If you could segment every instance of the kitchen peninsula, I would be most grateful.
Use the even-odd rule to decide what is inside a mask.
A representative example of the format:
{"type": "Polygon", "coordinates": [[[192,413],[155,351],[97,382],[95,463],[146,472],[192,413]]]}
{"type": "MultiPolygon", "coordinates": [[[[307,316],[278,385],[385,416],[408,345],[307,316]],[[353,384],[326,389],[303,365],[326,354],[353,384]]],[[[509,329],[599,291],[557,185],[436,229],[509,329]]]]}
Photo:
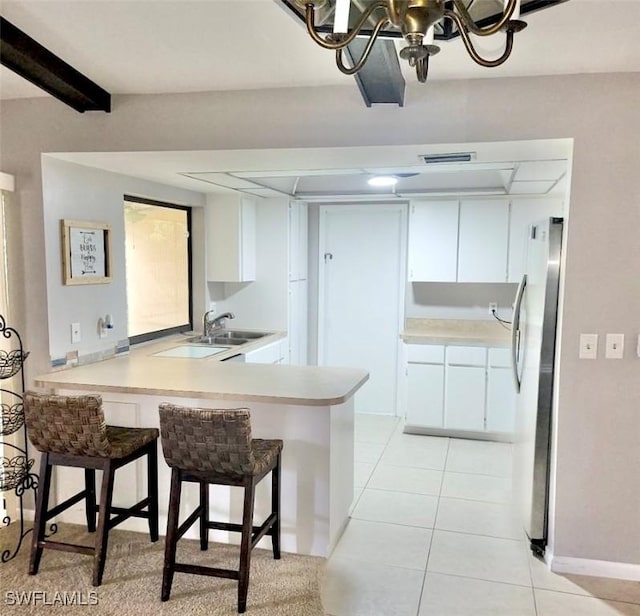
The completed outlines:
{"type": "MultiPolygon", "coordinates": [[[[200,359],[156,355],[183,346],[184,340],[175,337],[161,342],[142,346],[125,355],[36,377],[34,386],[52,390],[62,395],[97,392],[103,399],[106,421],[111,424],[133,427],[159,427],[158,405],[165,401],[180,405],[210,408],[250,408],[253,438],[279,438],[284,440],[282,464],[282,549],[289,552],[327,556],[339,538],[348,518],[353,498],[354,395],[368,378],[368,372],[359,369],[271,364],[248,364],[220,361],[233,354],[231,350],[200,359]]],[[[117,471],[113,504],[123,505],[145,493],[144,461],[117,471]]],[[[213,485],[210,489],[211,516],[216,519],[239,519],[242,508],[241,494],[228,487],[213,485]]],[[[59,502],[76,492],[83,481],[82,470],[60,467],[56,482],[55,499],[59,502]]],[[[160,529],[166,528],[170,472],[159,451],[160,529]]],[[[270,504],[269,482],[261,482],[256,492],[256,519],[267,516],[270,504]]],[[[182,517],[193,510],[198,502],[197,485],[187,485],[184,490],[182,517]]],[[[81,502],[63,521],[82,523],[85,511],[81,502]]],[[[214,530],[212,540],[235,541],[236,535],[214,530]]],[[[144,521],[132,519],[123,528],[145,531],[144,521]]]]}

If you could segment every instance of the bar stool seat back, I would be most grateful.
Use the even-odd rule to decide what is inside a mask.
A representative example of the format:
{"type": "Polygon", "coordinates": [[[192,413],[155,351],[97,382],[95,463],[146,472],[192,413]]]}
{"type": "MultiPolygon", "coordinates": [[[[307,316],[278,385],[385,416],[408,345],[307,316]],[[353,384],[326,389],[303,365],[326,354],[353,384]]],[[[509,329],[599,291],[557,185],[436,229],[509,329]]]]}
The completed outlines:
{"type": "Polygon", "coordinates": [[[101,397],[97,395],[63,396],[26,392],[24,402],[27,433],[34,446],[41,454],[40,485],[38,489],[29,574],[37,574],[43,549],[54,549],[94,555],[93,586],[100,586],[103,577],[109,530],[132,516],[148,518],[151,541],[158,541],[157,448],[158,430],[154,428],[134,428],[106,425],[101,397]],[[96,515],[99,511],[99,516],[95,547],[68,544],[45,538],[46,521],[83,499],[86,503],[86,515],[88,532],[96,532],[96,515]],[[132,507],[126,509],[111,506],[115,472],[118,468],[144,455],[147,456],[148,496],[132,507]],[[82,491],[49,510],[48,504],[52,471],[55,465],[85,468],[85,487],[82,491]],[[103,475],[99,507],[96,502],[95,470],[103,470],[103,475]]]}
{"type": "Polygon", "coordinates": [[[280,460],[283,443],[280,439],[252,439],[249,409],[207,409],[182,407],[166,403],[159,406],[162,449],[167,463],[172,469],[172,474],[162,593],[162,600],[169,600],[174,571],[229,578],[238,580],[238,612],[245,612],[249,577],[250,552],[263,535],[268,534],[272,537],[274,559],[280,558],[280,460]],[[240,566],[239,571],[197,566],[176,562],[176,542],[196,520],[200,520],[200,542],[202,551],[208,549],[208,530],[213,528],[242,532],[240,566]],[[209,520],[208,487],[209,483],[244,487],[243,525],[209,520]],[[261,526],[253,527],[255,485],[270,472],[272,476],[272,512],[261,526]],[[200,484],[200,505],[182,524],[178,525],[181,485],[184,480],[200,484]]]}

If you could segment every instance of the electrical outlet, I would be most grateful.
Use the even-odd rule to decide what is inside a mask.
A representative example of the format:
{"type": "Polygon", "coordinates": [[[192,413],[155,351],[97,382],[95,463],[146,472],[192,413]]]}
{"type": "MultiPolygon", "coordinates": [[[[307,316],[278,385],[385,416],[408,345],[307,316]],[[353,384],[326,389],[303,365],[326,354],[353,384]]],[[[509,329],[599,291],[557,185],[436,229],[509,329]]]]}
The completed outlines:
{"type": "Polygon", "coordinates": [[[491,316],[496,312],[498,307],[497,303],[492,302],[490,303],[489,304],[489,315],[491,316]]]}

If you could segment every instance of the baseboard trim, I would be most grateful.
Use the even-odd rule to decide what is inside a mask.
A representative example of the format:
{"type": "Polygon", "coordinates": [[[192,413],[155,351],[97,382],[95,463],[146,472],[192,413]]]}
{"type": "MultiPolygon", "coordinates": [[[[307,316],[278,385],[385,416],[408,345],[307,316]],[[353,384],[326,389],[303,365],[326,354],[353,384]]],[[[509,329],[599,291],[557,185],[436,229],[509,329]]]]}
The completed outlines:
{"type": "Polygon", "coordinates": [[[590,576],[640,581],[640,564],[627,563],[577,558],[552,556],[550,568],[555,573],[565,573],[590,576]]]}

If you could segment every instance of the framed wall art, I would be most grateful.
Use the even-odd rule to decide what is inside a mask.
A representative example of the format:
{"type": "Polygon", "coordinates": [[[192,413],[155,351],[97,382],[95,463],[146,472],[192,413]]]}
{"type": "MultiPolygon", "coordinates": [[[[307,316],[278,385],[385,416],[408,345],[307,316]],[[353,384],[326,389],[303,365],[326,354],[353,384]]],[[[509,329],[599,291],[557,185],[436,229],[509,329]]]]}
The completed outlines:
{"type": "Polygon", "coordinates": [[[110,242],[110,225],[91,221],[61,220],[63,281],[64,285],[93,284],[107,283],[111,281],[110,242]]]}

